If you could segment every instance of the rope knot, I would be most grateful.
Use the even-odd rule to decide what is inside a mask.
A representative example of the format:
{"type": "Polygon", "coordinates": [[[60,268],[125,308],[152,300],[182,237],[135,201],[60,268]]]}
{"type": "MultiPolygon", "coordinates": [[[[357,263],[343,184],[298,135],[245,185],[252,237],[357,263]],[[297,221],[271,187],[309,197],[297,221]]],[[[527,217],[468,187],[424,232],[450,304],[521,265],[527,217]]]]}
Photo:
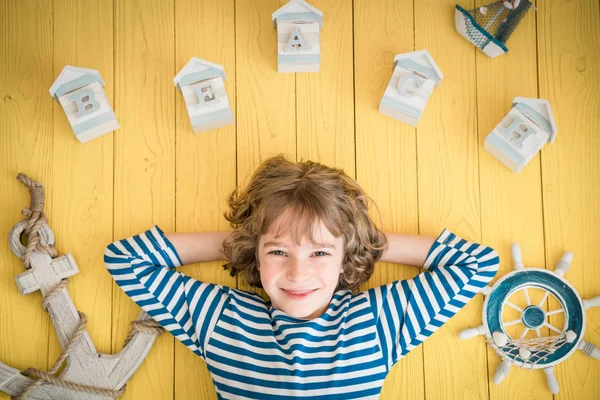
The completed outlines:
{"type": "Polygon", "coordinates": [[[39,233],[40,229],[48,224],[48,219],[43,211],[45,203],[44,188],[40,183],[30,178],[24,174],[20,173],[16,178],[27,187],[30,193],[31,203],[30,208],[24,208],[21,212],[23,216],[28,220],[24,231],[28,236],[28,241],[24,258],[24,264],[26,269],[31,269],[31,264],[30,259],[32,251],[37,251],[41,253],[45,253],[49,255],[53,258],[58,255],[54,247],[40,243],[40,238],[39,233]]]}

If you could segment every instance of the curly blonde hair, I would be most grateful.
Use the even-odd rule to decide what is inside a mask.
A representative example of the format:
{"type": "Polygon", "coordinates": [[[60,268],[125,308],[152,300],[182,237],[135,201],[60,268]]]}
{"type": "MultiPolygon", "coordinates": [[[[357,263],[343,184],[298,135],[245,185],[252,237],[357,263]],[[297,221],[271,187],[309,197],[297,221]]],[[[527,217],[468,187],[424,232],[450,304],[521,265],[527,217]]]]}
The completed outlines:
{"type": "Polygon", "coordinates": [[[380,259],[387,244],[385,236],[371,220],[368,214],[368,197],[358,183],[346,175],[343,170],[329,167],[311,161],[291,162],[281,154],[263,161],[252,176],[247,187],[240,191],[236,188],[228,198],[229,210],[223,214],[234,230],[224,242],[222,251],[228,262],[222,266],[230,271],[231,276],[242,275],[248,284],[261,288],[257,251],[260,236],[265,233],[278,216],[287,213],[287,220],[280,226],[290,226],[292,238],[297,245],[305,235],[313,242],[314,225],[321,221],[335,237],[343,236],[344,250],[343,269],[336,290],[346,289],[357,290],[360,284],[367,281],[373,272],[375,262],[380,259]],[[303,225],[297,221],[312,221],[303,225]]]}

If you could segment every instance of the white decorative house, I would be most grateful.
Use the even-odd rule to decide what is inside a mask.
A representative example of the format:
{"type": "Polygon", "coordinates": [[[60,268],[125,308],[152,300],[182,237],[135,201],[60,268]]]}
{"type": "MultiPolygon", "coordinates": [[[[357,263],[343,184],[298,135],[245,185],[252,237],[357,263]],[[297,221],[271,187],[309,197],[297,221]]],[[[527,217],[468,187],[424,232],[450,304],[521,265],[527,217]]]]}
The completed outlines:
{"type": "Polygon", "coordinates": [[[511,170],[516,173],[520,172],[524,167],[548,142],[553,144],[557,133],[557,128],[549,101],[533,98],[515,97],[513,101],[513,107],[504,118],[485,139],[484,148],[511,170]]]}
{"type": "Polygon", "coordinates": [[[50,94],[60,103],[77,138],[82,144],[119,128],[120,126],[112,109],[103,88],[105,83],[97,70],[82,68],[66,65],[63,69],[49,90],[50,94]]]}
{"type": "Polygon", "coordinates": [[[222,66],[198,58],[192,57],[176,76],[173,81],[178,90],[182,92],[194,133],[198,133],[229,125],[234,123],[234,118],[224,85],[225,73],[222,66]]]}
{"type": "Polygon", "coordinates": [[[435,86],[438,86],[443,78],[443,74],[427,50],[421,50],[407,53],[396,55],[393,66],[393,74],[386,89],[379,106],[379,112],[416,127],[424,110],[428,100],[435,86]]]}
{"type": "Polygon", "coordinates": [[[272,14],[273,25],[277,30],[278,58],[278,72],[318,72],[320,65],[320,30],[323,24],[323,13],[303,0],[291,0],[272,14]]]}

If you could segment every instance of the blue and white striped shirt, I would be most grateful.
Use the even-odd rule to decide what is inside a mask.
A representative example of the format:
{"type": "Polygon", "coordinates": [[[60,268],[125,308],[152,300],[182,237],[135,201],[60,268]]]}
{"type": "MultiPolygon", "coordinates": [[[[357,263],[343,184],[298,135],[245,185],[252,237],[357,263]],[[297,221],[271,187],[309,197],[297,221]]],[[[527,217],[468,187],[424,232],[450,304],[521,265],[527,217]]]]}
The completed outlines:
{"type": "Polygon", "coordinates": [[[223,286],[201,282],[175,270],[182,263],[175,249],[157,225],[143,233],[108,245],[104,257],[106,267],[117,283],[137,304],[193,352],[205,360],[214,382],[219,399],[266,399],[281,400],[301,398],[324,399],[377,399],[388,371],[393,365],[440,327],[492,280],[498,270],[499,258],[492,248],[463,240],[447,230],[443,231],[429,251],[424,266],[425,271],[415,277],[353,294],[348,290],[336,292],[326,312],[314,320],[295,319],[274,308],[257,294],[223,286]]]}

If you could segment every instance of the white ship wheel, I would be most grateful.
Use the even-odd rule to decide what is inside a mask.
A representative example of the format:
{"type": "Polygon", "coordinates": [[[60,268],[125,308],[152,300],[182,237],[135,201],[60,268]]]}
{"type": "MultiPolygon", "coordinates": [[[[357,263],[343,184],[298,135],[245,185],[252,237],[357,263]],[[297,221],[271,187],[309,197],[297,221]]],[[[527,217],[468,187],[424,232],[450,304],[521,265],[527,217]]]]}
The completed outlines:
{"type": "Polygon", "coordinates": [[[564,300],[554,295],[552,289],[546,289],[542,286],[535,287],[543,290],[543,295],[542,300],[534,304],[531,299],[528,289],[531,289],[533,285],[526,284],[513,290],[502,303],[502,308],[499,315],[505,316],[506,307],[509,307],[521,314],[519,319],[508,321],[502,318],[501,324],[503,328],[515,325],[521,325],[524,329],[519,337],[512,337],[508,330],[504,329],[505,333],[509,339],[524,339],[533,330],[539,339],[543,336],[540,331],[544,326],[551,331],[551,335],[557,334],[562,335],[567,332],[569,314],[564,305],[564,300]],[[562,329],[551,324],[548,317],[557,314],[562,314],[566,317],[562,329]],[[546,300],[554,298],[560,304],[560,308],[546,312],[542,307],[546,300]],[[513,299],[517,295],[523,295],[526,300],[526,305],[522,308],[516,305],[513,299]]]}
{"type": "Polygon", "coordinates": [[[491,287],[486,287],[481,291],[486,297],[483,305],[481,326],[461,331],[458,336],[463,340],[482,334],[502,360],[495,372],[494,382],[499,383],[506,377],[512,365],[528,369],[543,369],[546,374],[549,388],[552,393],[558,393],[559,386],[554,374],[553,366],[563,361],[579,349],[589,356],[600,360],[600,349],[582,340],[585,329],[585,310],[600,305],[600,296],[590,300],[582,300],[578,293],[563,276],[570,267],[573,257],[572,253],[566,251],[553,272],[537,268],[524,268],[520,247],[514,243],[511,249],[514,262],[514,270],[501,278],[491,287]],[[562,326],[555,326],[549,321],[551,315],[561,315],[565,318],[562,326]],[[549,311],[544,310],[543,305],[550,298],[559,304],[559,308],[549,311]],[[532,301],[531,291],[541,292],[541,300],[532,301]],[[505,310],[520,317],[512,317],[507,320],[505,310]],[[551,335],[544,336],[541,331],[547,329],[551,335]],[[516,302],[515,299],[524,297],[525,301],[516,302]],[[519,326],[523,328],[521,332],[517,330],[519,326]]]}
{"type": "Polygon", "coordinates": [[[582,301],[577,293],[567,281],[552,272],[543,269],[529,268],[512,271],[500,279],[486,298],[483,308],[483,321],[487,335],[491,339],[490,344],[503,359],[508,358],[514,364],[522,368],[539,369],[554,365],[562,361],[575,351],[585,329],[585,318],[582,301]],[[553,295],[558,301],[561,308],[550,313],[564,313],[564,326],[560,328],[551,325],[548,319],[548,313],[542,307],[547,297],[553,295]],[[540,288],[544,294],[542,302],[533,305],[527,289],[540,288]],[[506,306],[520,312],[520,318],[506,322],[502,319],[506,306]],[[512,337],[506,327],[517,324],[525,327],[520,337],[512,337]],[[521,307],[510,301],[513,296],[524,294],[527,304],[521,307]],[[539,330],[544,327],[550,328],[551,336],[543,336],[539,330]],[[526,335],[533,330],[537,336],[527,340],[526,335]]]}

